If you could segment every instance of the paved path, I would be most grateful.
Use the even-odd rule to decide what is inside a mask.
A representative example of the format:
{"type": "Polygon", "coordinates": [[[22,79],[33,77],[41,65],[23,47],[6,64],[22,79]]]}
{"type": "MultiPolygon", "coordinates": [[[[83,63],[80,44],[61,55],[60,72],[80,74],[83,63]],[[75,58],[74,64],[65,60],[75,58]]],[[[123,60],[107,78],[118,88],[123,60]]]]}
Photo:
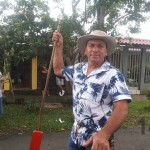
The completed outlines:
{"type": "MultiPolygon", "coordinates": [[[[120,129],[115,135],[116,142],[115,146],[115,150],[150,150],[150,132],[148,128],[146,128],[145,133],[146,134],[142,134],[140,127],[135,129],[120,129]]],[[[7,136],[4,136],[0,137],[0,150],[28,150],[29,148],[30,142],[32,135],[32,133],[26,133],[24,134],[15,134],[7,136]]],[[[68,131],[63,131],[65,132],[53,133],[44,133],[44,134],[41,146],[41,150],[66,150],[66,146],[70,132],[68,131]]]]}

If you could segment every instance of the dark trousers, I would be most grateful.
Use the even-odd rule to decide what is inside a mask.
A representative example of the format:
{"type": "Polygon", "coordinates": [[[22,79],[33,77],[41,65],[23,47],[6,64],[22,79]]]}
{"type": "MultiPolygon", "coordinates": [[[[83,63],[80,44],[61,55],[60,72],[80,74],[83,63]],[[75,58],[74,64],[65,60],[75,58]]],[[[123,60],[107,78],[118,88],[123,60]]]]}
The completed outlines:
{"type": "MultiPolygon", "coordinates": [[[[68,143],[67,148],[67,150],[91,150],[91,147],[93,146],[89,146],[85,148],[86,147],[78,146],[78,144],[75,144],[70,136],[68,143]]],[[[109,138],[110,150],[114,150],[114,136],[111,136],[110,140],[109,138]]]]}
{"type": "Polygon", "coordinates": [[[67,147],[67,150],[91,150],[91,146],[87,147],[86,148],[82,146],[78,146],[78,144],[75,144],[70,136],[67,147]]]}

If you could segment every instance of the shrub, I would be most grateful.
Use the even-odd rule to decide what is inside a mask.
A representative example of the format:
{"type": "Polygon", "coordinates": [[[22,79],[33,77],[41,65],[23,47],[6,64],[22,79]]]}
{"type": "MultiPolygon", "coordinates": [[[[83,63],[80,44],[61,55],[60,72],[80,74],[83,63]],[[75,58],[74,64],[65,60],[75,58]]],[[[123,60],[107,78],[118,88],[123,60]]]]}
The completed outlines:
{"type": "Polygon", "coordinates": [[[146,95],[149,100],[150,100],[150,87],[148,87],[146,91],[146,95]]]}
{"type": "Polygon", "coordinates": [[[16,98],[15,100],[15,104],[24,104],[24,100],[25,102],[24,98],[16,98]]]}
{"type": "Polygon", "coordinates": [[[29,111],[37,111],[39,107],[39,103],[36,102],[31,99],[25,102],[25,109],[29,111]]]}

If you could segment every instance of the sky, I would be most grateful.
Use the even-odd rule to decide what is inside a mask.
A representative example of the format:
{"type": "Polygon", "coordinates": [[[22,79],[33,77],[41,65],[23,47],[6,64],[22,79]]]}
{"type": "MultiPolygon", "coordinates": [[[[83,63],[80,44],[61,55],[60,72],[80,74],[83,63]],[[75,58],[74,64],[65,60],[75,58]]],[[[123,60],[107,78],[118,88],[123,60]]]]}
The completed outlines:
{"type": "MultiPolygon", "coordinates": [[[[141,39],[146,39],[150,40],[150,20],[146,21],[145,23],[141,23],[141,33],[133,34],[129,34],[131,37],[141,39]]],[[[51,13],[53,17],[58,16],[60,15],[59,10],[56,6],[56,4],[51,1],[53,0],[49,1],[49,4],[51,11],[52,9],[51,13]]],[[[71,15],[72,11],[71,13],[71,0],[65,0],[65,5],[63,5],[60,7],[64,8],[65,14],[70,15],[71,15]]],[[[81,0],[79,5],[81,6],[77,9],[84,9],[84,0],[81,0]]],[[[125,37],[128,36],[128,35],[125,30],[122,30],[122,26],[120,30],[119,30],[125,37]]]]}
{"type": "Polygon", "coordinates": [[[141,33],[133,35],[131,36],[135,38],[145,39],[149,39],[150,41],[150,21],[149,19],[146,23],[142,23],[141,26],[141,33]]]}
{"type": "MultiPolygon", "coordinates": [[[[131,37],[136,38],[142,39],[146,39],[150,40],[150,20],[146,21],[145,23],[141,23],[141,33],[135,34],[129,34],[131,37]]],[[[49,8],[50,6],[51,14],[52,16],[58,18],[56,17],[61,16],[59,9],[58,10],[57,5],[52,1],[54,0],[49,0],[48,2],[49,8]]],[[[65,14],[70,15],[71,15],[72,11],[71,13],[71,0],[65,0],[65,4],[60,6],[62,7],[60,8],[64,8],[65,14]]],[[[84,9],[84,4],[85,0],[81,0],[78,8],[80,10],[84,9]]],[[[123,31],[121,27],[121,30],[118,30],[122,33],[123,33],[124,36],[128,36],[128,35],[125,31],[124,29],[123,31]]],[[[12,0],[10,1],[14,1],[16,0],[12,0]]],[[[150,17],[150,14],[149,15],[150,17]]]]}

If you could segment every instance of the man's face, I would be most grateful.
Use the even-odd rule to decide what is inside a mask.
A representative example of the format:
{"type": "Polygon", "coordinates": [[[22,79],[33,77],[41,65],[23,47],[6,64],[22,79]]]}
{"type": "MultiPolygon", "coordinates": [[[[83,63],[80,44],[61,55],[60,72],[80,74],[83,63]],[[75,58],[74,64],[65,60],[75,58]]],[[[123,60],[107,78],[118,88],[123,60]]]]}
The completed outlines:
{"type": "Polygon", "coordinates": [[[85,55],[87,56],[88,60],[88,62],[92,63],[101,64],[104,60],[107,55],[107,49],[106,44],[105,42],[101,40],[96,40],[97,39],[93,40],[89,40],[87,43],[87,45],[85,51],[85,55]]]}

